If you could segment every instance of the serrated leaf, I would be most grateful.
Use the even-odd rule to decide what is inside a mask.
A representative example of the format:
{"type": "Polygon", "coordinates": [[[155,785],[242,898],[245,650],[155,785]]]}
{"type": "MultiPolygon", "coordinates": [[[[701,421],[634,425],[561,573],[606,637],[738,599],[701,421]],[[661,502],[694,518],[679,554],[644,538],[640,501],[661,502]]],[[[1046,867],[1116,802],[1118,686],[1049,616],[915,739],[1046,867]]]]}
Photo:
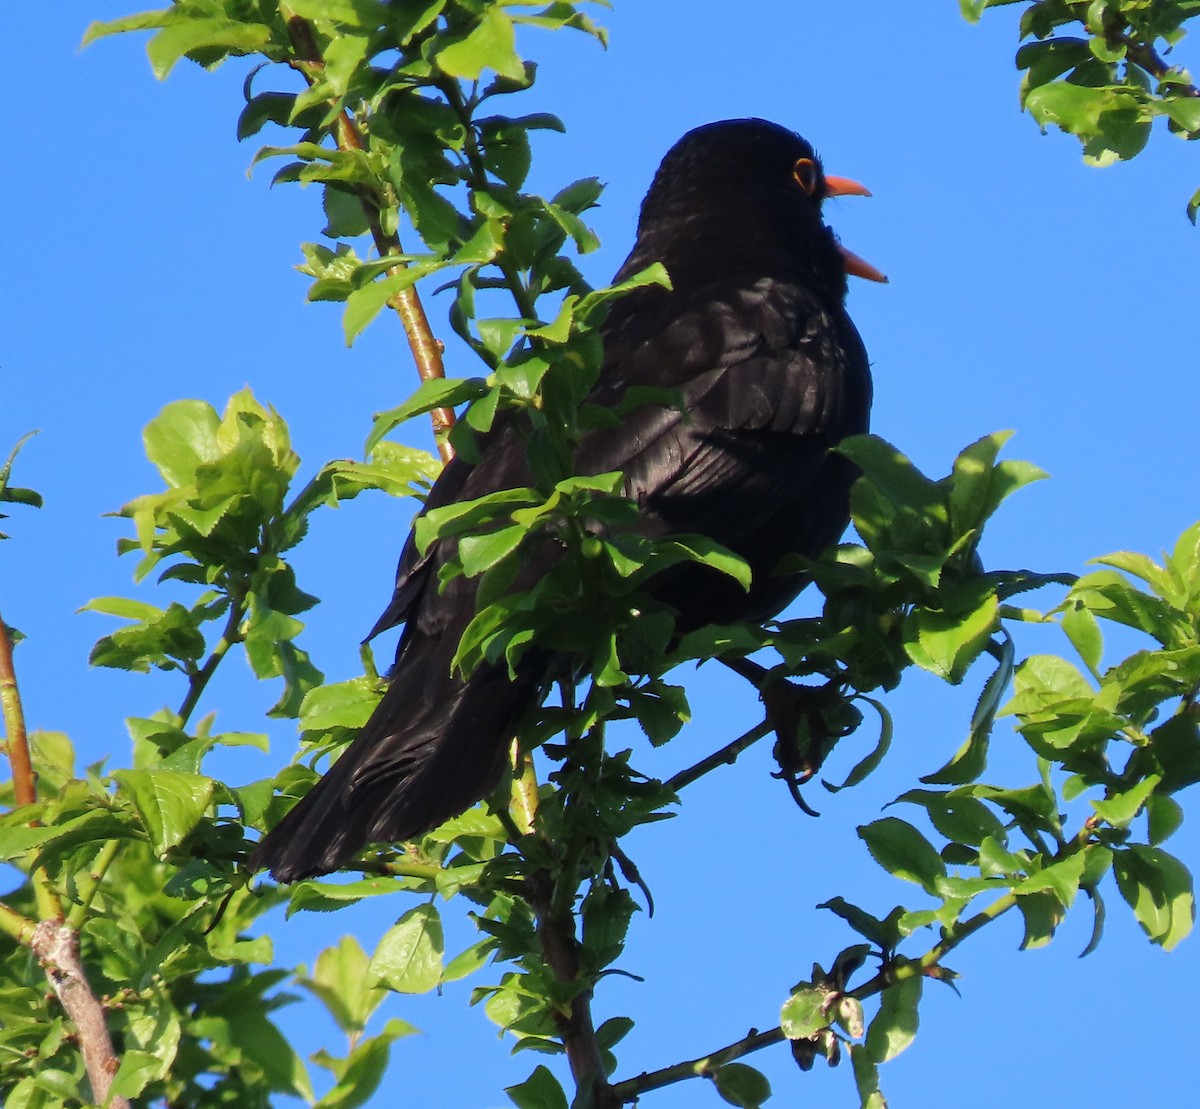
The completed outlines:
{"type": "Polygon", "coordinates": [[[441,921],[436,909],[425,903],[406,912],[381,940],[369,963],[367,977],[370,982],[382,984],[399,993],[425,993],[436,988],[442,977],[442,957],[444,948],[441,921]]]}
{"type": "Polygon", "coordinates": [[[929,841],[913,826],[898,818],[886,817],[867,825],[859,826],[857,830],[874,859],[889,873],[920,885],[928,892],[936,895],[938,878],[946,876],[946,865],[929,841]]]}
{"type": "Polygon", "coordinates": [[[485,68],[490,68],[501,76],[514,80],[522,80],[525,76],[524,65],[515,48],[515,32],[511,18],[500,6],[486,8],[478,24],[462,39],[444,47],[435,54],[436,64],[448,75],[468,80],[478,80],[485,68]]]}
{"type": "Polygon", "coordinates": [[[545,1066],[538,1066],[530,1077],[524,1083],[506,1088],[505,1092],[517,1109],[568,1109],[567,1097],[554,1075],[545,1066]]]}
{"type": "Polygon", "coordinates": [[[233,54],[245,54],[257,51],[271,39],[271,29],[265,25],[222,19],[191,18],[165,26],[151,39],[146,48],[155,76],[161,80],[166,78],[174,66],[184,55],[197,51],[219,48],[233,54]]]}
{"type": "Polygon", "coordinates": [[[207,776],[162,769],[146,770],[118,770],[113,776],[119,784],[121,792],[128,795],[137,809],[156,853],[160,855],[177,846],[194,830],[212,802],[215,781],[207,776]]]}

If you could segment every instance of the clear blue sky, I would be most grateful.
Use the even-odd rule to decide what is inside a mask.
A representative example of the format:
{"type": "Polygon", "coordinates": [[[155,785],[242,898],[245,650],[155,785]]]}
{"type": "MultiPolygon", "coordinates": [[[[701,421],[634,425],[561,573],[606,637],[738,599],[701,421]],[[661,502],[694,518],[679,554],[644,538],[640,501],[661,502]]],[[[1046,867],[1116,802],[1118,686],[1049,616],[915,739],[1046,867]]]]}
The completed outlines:
{"type": "MultiPolygon", "coordinates": [[[[862,179],[876,196],[831,203],[828,218],[847,244],[891,274],[890,287],[854,284],[849,305],[872,356],[876,383],[874,428],[939,477],[962,446],[993,429],[1017,429],[1009,454],[1035,461],[1054,476],[1011,501],[982,547],[988,566],[1079,571],[1088,557],[1124,547],[1156,553],[1200,515],[1196,305],[1198,235],[1182,212],[1200,177],[1196,151],[1161,131],[1138,161],[1100,171],[1083,165],[1074,139],[1039,131],[1016,107],[1015,7],[968,27],[954,5],[758,0],[747,4],[618,0],[607,53],[583,36],[527,35],[523,46],[542,66],[525,111],[557,111],[569,133],[539,138],[532,188],[548,192],[588,174],[609,182],[594,223],[605,245],[584,263],[591,280],[605,282],[631,244],[637,206],[662,153],[692,125],[754,114],[792,126],[815,143],[830,171],[862,179]]],[[[308,474],[327,458],[359,455],[371,414],[407,396],[415,381],[398,327],[382,319],[347,351],[336,306],[305,304],[298,245],[321,228],[318,194],[244,174],[255,147],[235,142],[242,67],[209,75],[184,62],[164,86],[154,82],[137,36],[76,50],[88,20],[126,14],[134,3],[92,0],[68,5],[24,4],[8,14],[10,121],[0,188],[6,247],[0,352],[0,453],[36,426],[15,478],[44,492],[45,511],[17,510],[0,551],[0,612],[29,635],[17,659],[31,723],[70,732],[85,760],[128,758],[123,718],[180,700],[171,682],[87,669],[87,651],[109,622],[74,610],[93,596],[129,592],[132,563],[113,556],[123,523],[101,516],[157,484],[140,446],[141,427],[169,400],[198,396],[218,405],[246,383],[288,417],[308,474]]],[[[640,1023],[620,1052],[625,1076],[710,1050],[774,1021],[790,986],[855,938],[817,904],[838,892],[880,912],[920,896],[872,865],[852,830],[958,747],[983,672],[955,691],[917,675],[890,701],[898,725],[893,753],[866,787],[817,800],[819,821],[800,815],[768,772],[766,748],[693,787],[683,816],[636,837],[629,848],[656,894],[657,916],[637,919],[621,966],[646,980],[606,979],[595,1004],[599,1018],[629,1011],[640,1023]]],[[[892,1108],[1193,1102],[1193,1010],[1200,979],[1197,940],[1168,955],[1148,945],[1112,889],[1108,935],[1099,952],[1080,962],[1091,920],[1083,905],[1048,950],[1019,954],[1020,921],[1008,919],[954,953],[962,995],[934,989],[915,1045],[881,1073],[892,1108]]],[[[323,514],[298,561],[302,586],[322,597],[303,642],[332,679],[356,673],[358,642],[385,603],[409,508],[378,497],[323,514]]],[[[515,1057],[457,984],[440,998],[396,999],[385,1008],[426,1032],[394,1047],[392,1078],[375,1103],[473,1108],[506,1104],[500,1087],[522,1080],[538,1059],[515,1057]]],[[[710,666],[691,680],[696,720],[666,752],[638,754],[646,771],[667,774],[731,739],[754,708],[749,692],[710,666]]],[[[304,962],[351,927],[370,942],[407,906],[378,904],[356,917],[310,916],[271,924],[281,962],[304,962]]],[[[780,1050],[748,1060],[769,1071],[778,1104],[856,1105],[849,1067],[800,1075],[780,1050]]],[[[232,664],[206,696],[223,730],[258,730],[275,695],[232,664]]],[[[1000,735],[991,775],[1018,784],[1034,773],[1016,738],[1000,735]]],[[[656,1109],[721,1105],[714,1091],[695,1084],[645,1098],[656,1109]]],[[[336,1033],[300,1009],[286,1021],[307,1053],[336,1033]]],[[[1197,829],[1188,823],[1167,847],[1193,867],[1200,865],[1197,829]]],[[[292,729],[271,724],[276,760],[289,754],[292,729]]],[[[250,755],[233,777],[263,777],[270,761],[250,755]]],[[[472,940],[462,924],[449,929],[454,952],[472,940]]],[[[1025,650],[1055,649],[1031,636],[1025,650]]]]}

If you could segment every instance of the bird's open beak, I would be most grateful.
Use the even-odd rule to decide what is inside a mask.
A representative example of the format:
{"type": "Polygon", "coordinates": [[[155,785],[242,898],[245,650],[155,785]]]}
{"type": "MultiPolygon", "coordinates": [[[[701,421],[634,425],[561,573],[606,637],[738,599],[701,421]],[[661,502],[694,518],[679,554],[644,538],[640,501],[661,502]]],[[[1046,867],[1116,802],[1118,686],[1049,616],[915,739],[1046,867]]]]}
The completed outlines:
{"type": "MultiPolygon", "coordinates": [[[[888,277],[874,266],[840,244],[839,248],[844,258],[847,274],[882,283],[888,283],[888,277]]],[[[850,178],[825,174],[826,196],[872,196],[870,190],[857,181],[850,178]]]]}
{"type": "Polygon", "coordinates": [[[825,175],[826,196],[843,196],[850,195],[870,197],[871,193],[864,185],[850,178],[832,175],[825,175]]]}

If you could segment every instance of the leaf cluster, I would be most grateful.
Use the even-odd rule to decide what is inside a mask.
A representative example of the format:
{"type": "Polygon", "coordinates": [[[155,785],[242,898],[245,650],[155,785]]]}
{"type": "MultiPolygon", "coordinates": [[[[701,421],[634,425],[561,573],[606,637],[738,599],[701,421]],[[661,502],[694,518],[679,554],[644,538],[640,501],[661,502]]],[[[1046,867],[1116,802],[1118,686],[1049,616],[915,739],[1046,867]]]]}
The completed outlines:
{"type": "MultiPolygon", "coordinates": [[[[1179,64],[1169,64],[1162,55],[1174,49],[1186,35],[1186,23],[1200,13],[1200,5],[1192,0],[1153,2],[1146,0],[1039,0],[1027,4],[1020,18],[1020,38],[1031,39],[1017,51],[1016,64],[1024,73],[1020,89],[1021,103],[1043,129],[1052,123],[1081,141],[1085,160],[1098,166],[1134,157],[1144,149],[1154,121],[1164,119],[1170,132],[1189,140],[1200,137],[1200,93],[1188,69],[1179,64]]],[[[1012,4],[1019,0],[960,0],[963,14],[974,23],[985,9],[1012,4]]],[[[1187,214],[1194,224],[1200,201],[1200,190],[1188,201],[1187,214]]]]}

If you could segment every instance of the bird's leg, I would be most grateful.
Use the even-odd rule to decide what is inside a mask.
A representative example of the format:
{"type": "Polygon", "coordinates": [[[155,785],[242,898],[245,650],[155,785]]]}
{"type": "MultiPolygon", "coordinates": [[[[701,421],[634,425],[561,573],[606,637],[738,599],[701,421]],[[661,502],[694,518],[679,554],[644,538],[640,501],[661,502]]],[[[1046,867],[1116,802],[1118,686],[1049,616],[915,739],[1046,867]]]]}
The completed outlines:
{"type": "Polygon", "coordinates": [[[763,703],[767,720],[777,737],[773,753],[780,770],[774,776],[785,781],[796,804],[810,816],[820,815],[807,804],[800,792],[800,786],[814,776],[838,740],[853,731],[861,717],[853,706],[848,706],[838,681],[830,681],[820,687],[809,686],[788,680],[782,668],[770,669],[741,657],[720,660],[755,686],[763,703]]]}

